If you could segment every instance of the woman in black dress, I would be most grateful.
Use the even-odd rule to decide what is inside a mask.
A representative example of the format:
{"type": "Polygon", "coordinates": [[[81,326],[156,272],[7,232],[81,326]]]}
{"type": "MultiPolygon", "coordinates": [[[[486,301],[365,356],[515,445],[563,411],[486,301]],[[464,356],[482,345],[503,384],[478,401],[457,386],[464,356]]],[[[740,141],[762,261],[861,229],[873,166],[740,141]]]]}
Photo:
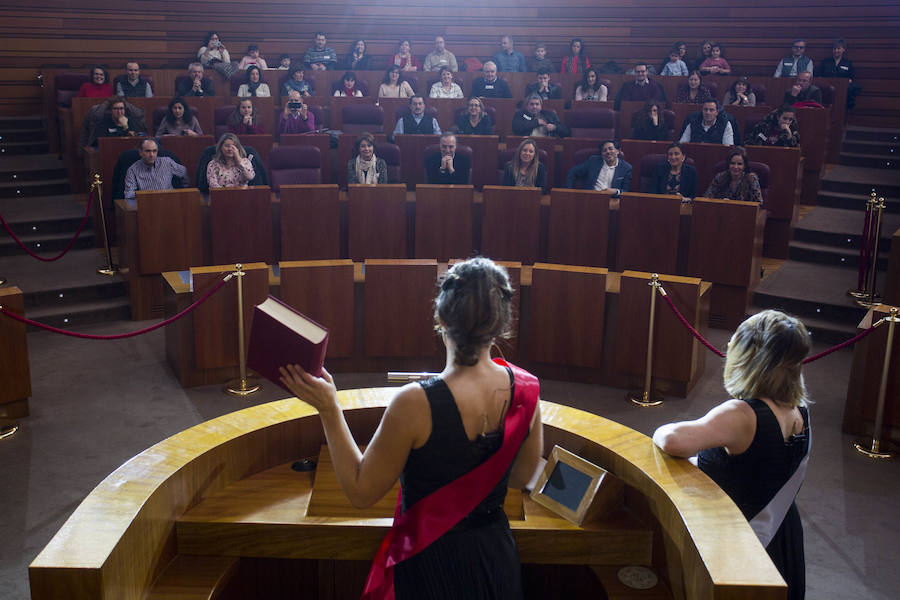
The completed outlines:
{"type": "Polygon", "coordinates": [[[315,377],[294,364],[282,369],[282,381],[291,391],[320,412],[331,456],[341,487],[355,507],[374,505],[400,478],[401,498],[387,545],[402,557],[394,569],[378,569],[385,554],[378,553],[367,586],[367,595],[377,574],[394,587],[397,599],[523,598],[520,568],[514,541],[503,508],[507,486],[520,487],[529,481],[537,468],[542,449],[542,427],[537,402],[537,379],[518,368],[490,360],[491,343],[511,331],[513,290],[505,269],[480,256],[454,265],[441,281],[435,304],[435,320],[447,349],[446,368],[434,379],[401,387],[388,406],[364,454],[359,451],[343,416],[332,377],[323,368],[322,377],[315,377]],[[440,503],[432,493],[450,488],[459,495],[459,504],[440,503]],[[421,526],[409,528],[408,514],[422,516],[421,526]],[[392,533],[415,534],[394,545],[392,533]],[[420,550],[411,556],[404,554],[406,546],[420,550]],[[418,543],[422,538],[434,539],[423,548],[418,543]]]}
{"type": "Polygon", "coordinates": [[[685,162],[686,156],[680,143],[674,142],[667,148],[666,161],[658,164],[651,175],[651,186],[650,193],[676,195],[680,195],[683,201],[689,201],[697,195],[697,183],[698,177],[696,168],[685,162]]]}
{"type": "Polygon", "coordinates": [[[653,100],[647,100],[641,110],[635,112],[632,117],[632,129],[631,138],[641,140],[652,140],[663,141],[669,139],[669,133],[663,113],[664,107],[659,101],[653,100]]]}
{"type": "Polygon", "coordinates": [[[480,97],[473,96],[469,98],[466,112],[460,115],[456,125],[459,134],[464,135],[493,135],[494,131],[494,127],[489,116],[485,111],[484,102],[480,97]]]}
{"type": "Polygon", "coordinates": [[[512,159],[505,164],[503,185],[510,187],[540,187],[543,194],[547,194],[547,176],[545,166],[539,161],[537,144],[533,139],[527,138],[520,142],[512,159]]]}
{"type": "Polygon", "coordinates": [[[725,388],[734,398],[714,408],[699,420],[667,424],[656,430],[652,441],[665,452],[682,458],[698,454],[698,466],[731,497],[745,516],[787,583],[789,600],[799,600],[805,597],[805,569],[802,525],[794,500],[805,473],[810,437],[807,393],[802,374],[802,361],[809,351],[811,342],[805,327],[800,321],[778,311],[767,310],[750,317],[741,324],[729,343],[724,373],[725,388]]]}

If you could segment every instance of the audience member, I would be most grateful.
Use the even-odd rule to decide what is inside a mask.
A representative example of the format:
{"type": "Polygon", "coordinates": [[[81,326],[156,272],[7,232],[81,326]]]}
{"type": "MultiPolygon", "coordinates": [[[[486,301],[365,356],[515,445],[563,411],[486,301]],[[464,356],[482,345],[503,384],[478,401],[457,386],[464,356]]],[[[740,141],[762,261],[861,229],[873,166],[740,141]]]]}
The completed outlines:
{"type": "Polygon", "coordinates": [[[136,198],[136,191],[161,190],[173,189],[173,178],[179,178],[182,187],[189,187],[189,181],[186,167],[169,157],[158,157],[158,143],[152,139],[144,139],[139,146],[140,159],[131,165],[126,172],[125,179],[124,198],[130,200],[136,198]]]}
{"type": "Polygon", "coordinates": [[[260,69],[268,69],[267,63],[260,55],[259,46],[255,44],[248,45],[247,53],[238,64],[238,70],[245,70],[252,66],[256,66],[260,69]]]}
{"type": "Polygon", "coordinates": [[[434,154],[426,158],[425,162],[426,180],[427,184],[470,184],[471,163],[468,157],[462,154],[456,155],[457,140],[453,133],[446,132],[441,135],[440,142],[440,154],[434,154]]]}
{"type": "Polygon", "coordinates": [[[491,61],[486,61],[483,66],[483,76],[472,81],[472,86],[471,95],[486,98],[511,98],[512,94],[507,81],[497,77],[497,65],[491,61]]]}
{"type": "Polygon", "coordinates": [[[699,68],[700,72],[704,74],[726,75],[731,73],[731,68],[728,62],[723,56],[721,43],[712,43],[711,48],[711,55],[702,62],[699,68]]]}
{"type": "Polygon", "coordinates": [[[409,39],[404,39],[399,43],[397,52],[388,60],[388,66],[392,65],[396,65],[403,71],[421,71],[421,65],[416,57],[412,54],[409,39]]]}
{"type": "Polygon", "coordinates": [[[116,78],[116,95],[124,97],[153,97],[152,87],[150,82],[140,76],[140,64],[136,61],[129,61],[126,65],[126,76],[116,78]]]}
{"type": "Polygon", "coordinates": [[[526,99],[526,108],[515,112],[512,123],[513,134],[518,136],[541,137],[567,137],[571,135],[570,129],[560,121],[555,112],[542,110],[542,100],[539,94],[531,94],[526,99]]]}
{"type": "Polygon", "coordinates": [[[657,164],[651,176],[651,186],[650,193],[658,194],[679,195],[683,201],[692,200],[697,194],[697,188],[698,176],[696,168],[685,162],[685,155],[680,143],[672,143],[667,149],[665,162],[657,164]]]}
{"type": "Polygon", "coordinates": [[[231,62],[230,54],[220,40],[216,32],[211,31],[207,35],[197,54],[200,64],[206,68],[211,68],[219,72],[228,80],[236,70],[236,65],[231,62]]]}
{"type": "Polygon", "coordinates": [[[583,76],[581,82],[575,87],[574,98],[577,101],[607,101],[608,95],[608,89],[606,85],[599,82],[597,71],[593,67],[584,70],[583,76]]]}
{"type": "Polygon", "coordinates": [[[337,55],[333,49],[327,46],[327,37],[323,31],[320,31],[315,34],[314,45],[305,52],[303,61],[306,68],[313,70],[331,70],[337,65],[337,55]]]}
{"type": "Polygon", "coordinates": [[[528,60],[528,70],[531,72],[536,72],[541,69],[544,68],[553,73],[555,69],[553,62],[547,57],[547,52],[546,43],[540,42],[535,45],[535,47],[532,58],[528,60]]]}
{"type": "Polygon", "coordinates": [[[795,83],[790,89],[785,92],[782,102],[782,104],[792,104],[809,101],[818,103],[819,105],[823,104],[822,94],[821,89],[812,84],[812,73],[808,71],[802,71],[797,75],[795,83]]]}
{"type": "Polygon", "coordinates": [[[279,64],[276,70],[290,70],[292,61],[291,56],[287,54],[281,54],[279,57],[279,64]]]}
{"type": "Polygon", "coordinates": [[[212,80],[204,76],[204,67],[199,63],[191,63],[188,68],[188,73],[189,79],[182,81],[178,86],[175,93],[176,96],[185,97],[193,97],[214,96],[215,92],[212,80]]]}
{"type": "Polygon", "coordinates": [[[104,137],[132,137],[146,134],[147,128],[143,119],[143,111],[135,106],[126,104],[125,98],[114,96],[99,106],[103,108],[102,117],[96,125],[94,138],[104,137]]]}
{"type": "Polygon", "coordinates": [[[514,49],[514,42],[511,36],[506,35],[501,38],[501,51],[495,54],[492,58],[497,70],[501,72],[526,72],[526,61],[524,55],[514,49]]]}
{"type": "Polygon", "coordinates": [[[297,91],[302,96],[306,97],[314,94],[314,90],[312,85],[308,81],[304,79],[304,68],[301,64],[290,68],[288,79],[285,82],[282,95],[289,95],[290,91],[297,91]]]}
{"type": "Polygon", "coordinates": [[[796,127],[795,110],[791,105],[784,105],[769,114],[755,126],[753,130],[746,137],[746,143],[753,145],[765,145],[785,147],[800,147],[800,138],[796,127]]]}
{"type": "Polygon", "coordinates": [[[379,87],[378,97],[397,98],[410,98],[415,94],[409,83],[402,78],[402,74],[399,66],[395,65],[391,65],[386,71],[382,82],[379,87]]]}
{"type": "Polygon", "coordinates": [[[573,38],[570,43],[570,54],[562,58],[561,67],[561,73],[583,73],[585,69],[590,68],[590,62],[587,56],[583,41],[579,38],[573,38]]]}
{"type": "Polygon", "coordinates": [[[255,178],[255,170],[251,160],[235,133],[225,133],[219,139],[214,156],[207,166],[207,178],[209,188],[246,187],[251,180],[255,178]]]}
{"type": "Polygon", "coordinates": [[[389,183],[387,165],[384,159],[375,156],[375,140],[373,134],[366,132],[361,132],[354,143],[353,157],[347,162],[347,184],[368,184],[389,183]]]}
{"type": "Polygon", "coordinates": [[[303,100],[300,92],[292,89],[289,93],[279,120],[279,134],[299,134],[312,132],[316,130],[315,116],[312,112],[308,110],[308,105],[303,100]]]}
{"type": "Polygon", "coordinates": [[[356,77],[355,73],[351,71],[346,71],[341,78],[341,84],[333,91],[333,96],[338,97],[362,97],[363,95],[362,91],[356,87],[356,77]]]}
{"type": "Polygon", "coordinates": [[[682,59],[680,49],[674,46],[670,53],[668,61],[662,66],[659,74],[662,76],[688,76],[689,72],[686,64],[682,59]]]}
{"type": "Polygon", "coordinates": [[[261,81],[261,72],[259,67],[255,65],[250,65],[246,70],[246,81],[238,87],[237,97],[270,97],[271,95],[269,87],[266,83],[261,81]]]}
{"type": "Polygon", "coordinates": [[[862,89],[855,81],[855,72],[852,61],[844,57],[846,50],[846,42],[842,39],[838,39],[833,42],[832,51],[832,56],[825,59],[817,70],[816,75],[820,77],[837,77],[849,79],[847,97],[847,108],[851,109],[855,107],[856,98],[862,89]]]}
{"type": "Polygon", "coordinates": [[[464,135],[492,135],[494,132],[494,127],[490,117],[486,114],[483,101],[478,97],[469,97],[467,108],[467,112],[460,116],[456,124],[457,129],[457,133],[464,135]]]}
{"type": "Polygon", "coordinates": [[[452,72],[458,72],[458,64],[455,55],[446,49],[445,44],[445,38],[439,35],[435,37],[434,48],[425,58],[424,65],[424,71],[436,71],[445,67],[449,68],[452,72]]]}
{"type": "Polygon", "coordinates": [[[705,192],[704,196],[710,198],[725,199],[761,203],[763,199],[759,179],[757,175],[749,170],[749,162],[744,147],[736,146],[729,152],[727,160],[728,169],[716,174],[705,192]]]}
{"type": "Polygon", "coordinates": [[[252,134],[265,134],[263,125],[259,121],[259,116],[257,111],[250,98],[245,98],[240,100],[236,108],[228,118],[227,123],[229,132],[239,135],[252,134]]]}
{"type": "Polygon", "coordinates": [[[792,45],[791,54],[781,60],[775,70],[774,77],[791,77],[796,76],[802,72],[808,72],[812,74],[814,70],[813,61],[805,55],[807,44],[806,40],[802,39],[795,39],[792,45]]]}
{"type": "Polygon", "coordinates": [[[189,107],[182,97],[175,97],[169,102],[166,114],[163,118],[156,130],[156,137],[175,135],[184,135],[193,136],[204,135],[197,118],[192,113],[189,107]]]}
{"type": "Polygon", "coordinates": [[[89,82],[82,83],[75,97],[100,98],[108,98],[113,95],[113,87],[109,79],[108,71],[103,67],[98,65],[91,68],[89,73],[91,78],[89,82]]]}
{"type": "Polygon", "coordinates": [[[527,85],[525,91],[525,97],[529,96],[533,94],[539,95],[543,100],[552,99],[562,99],[562,94],[561,89],[558,85],[551,83],[551,74],[549,70],[541,69],[537,74],[537,78],[536,82],[527,85]]]}
{"type": "Polygon", "coordinates": [[[678,86],[675,102],[679,103],[702,104],[712,99],[711,95],[706,87],[702,85],[702,77],[699,71],[695,70],[690,73],[686,84],[682,84],[678,86]]]}
{"type": "Polygon", "coordinates": [[[367,53],[367,43],[361,39],[356,39],[350,47],[348,54],[344,62],[344,69],[351,71],[365,71],[370,70],[370,61],[371,57],[367,53]]]}
{"type": "Polygon", "coordinates": [[[432,85],[429,93],[429,97],[434,98],[464,98],[462,90],[458,84],[453,81],[453,74],[449,67],[442,67],[440,70],[440,80],[432,85]]]}
{"type": "Polygon", "coordinates": [[[648,67],[646,63],[637,63],[634,68],[635,80],[624,82],[623,83],[615,100],[614,108],[619,111],[622,101],[640,101],[642,102],[653,99],[658,100],[665,104],[666,100],[665,93],[661,85],[648,77],[648,67]]]}
{"type": "Polygon", "coordinates": [[[632,127],[631,138],[641,140],[650,140],[663,141],[669,139],[669,135],[668,128],[665,122],[662,104],[656,100],[648,100],[641,109],[633,113],[631,125],[632,127]]]}
{"type": "Polygon", "coordinates": [[[736,79],[725,93],[723,100],[723,105],[744,106],[756,106],[756,98],[755,94],[752,90],[749,78],[747,76],[736,79]]]}
{"type": "Polygon", "coordinates": [[[709,100],[703,103],[701,112],[693,113],[686,118],[684,130],[680,139],[680,143],[695,142],[721,144],[730,146],[734,144],[734,132],[731,121],[726,117],[717,101],[709,100]]]}
{"type": "Polygon", "coordinates": [[[706,59],[711,57],[712,46],[713,42],[709,40],[704,40],[701,44],[700,51],[692,65],[688,65],[690,70],[698,70],[702,64],[706,59]]]}
{"type": "Polygon", "coordinates": [[[393,133],[394,135],[401,134],[441,134],[441,130],[436,118],[425,116],[425,110],[426,106],[423,96],[419,95],[415,95],[410,98],[410,112],[397,120],[393,133]]]}
{"type": "Polygon", "coordinates": [[[545,166],[539,161],[537,145],[533,139],[528,138],[520,142],[512,159],[505,164],[503,185],[510,187],[536,187],[541,188],[543,194],[547,194],[547,174],[545,166]]]}
{"type": "Polygon", "coordinates": [[[613,140],[604,140],[599,144],[600,155],[592,155],[584,162],[574,167],[568,172],[565,187],[574,188],[576,179],[582,179],[582,188],[587,190],[608,191],[616,196],[629,190],[631,183],[633,170],[631,165],[619,157],[619,144],[613,140]]]}

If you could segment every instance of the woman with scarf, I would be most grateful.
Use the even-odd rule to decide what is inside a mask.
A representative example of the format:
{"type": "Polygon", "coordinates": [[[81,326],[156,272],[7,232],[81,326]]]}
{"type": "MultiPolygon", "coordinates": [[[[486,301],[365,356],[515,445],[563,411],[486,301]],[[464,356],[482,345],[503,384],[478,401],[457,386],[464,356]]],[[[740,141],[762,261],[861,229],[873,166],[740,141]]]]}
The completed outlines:
{"type": "Polygon", "coordinates": [[[334,90],[333,96],[338,97],[362,97],[363,95],[362,91],[356,87],[356,74],[350,71],[346,71],[342,77],[340,86],[336,87],[334,90]]]}
{"type": "Polygon", "coordinates": [[[271,95],[269,87],[266,83],[261,81],[261,71],[259,67],[255,65],[250,65],[246,71],[246,82],[240,85],[237,92],[237,96],[242,98],[249,97],[270,97],[271,95]]]}
{"type": "Polygon", "coordinates": [[[381,158],[375,157],[375,143],[374,136],[367,132],[362,132],[357,138],[354,147],[354,157],[349,160],[347,166],[347,180],[349,184],[368,184],[389,183],[386,162],[381,158]]]}

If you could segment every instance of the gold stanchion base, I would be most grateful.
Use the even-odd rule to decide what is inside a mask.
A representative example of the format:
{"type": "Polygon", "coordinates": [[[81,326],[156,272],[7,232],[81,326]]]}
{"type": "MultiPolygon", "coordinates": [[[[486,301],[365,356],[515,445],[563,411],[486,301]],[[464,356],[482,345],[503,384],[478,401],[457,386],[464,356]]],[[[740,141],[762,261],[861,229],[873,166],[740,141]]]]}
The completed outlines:
{"type": "Polygon", "coordinates": [[[646,407],[654,407],[662,404],[664,399],[662,395],[652,392],[649,395],[642,390],[634,390],[626,393],[626,399],[639,406],[646,407]]]}
{"type": "Polygon", "coordinates": [[[115,276],[118,272],[118,266],[113,264],[111,269],[106,266],[101,266],[96,269],[97,274],[108,276],[115,276]]]}
{"type": "Polygon", "coordinates": [[[0,285],[1,285],[5,284],[7,280],[4,277],[0,276],[0,285]]]}
{"type": "Polygon", "coordinates": [[[11,437],[15,435],[19,428],[17,424],[13,421],[0,421],[0,440],[6,439],[11,437]]]}
{"type": "Polygon", "coordinates": [[[868,295],[863,298],[857,299],[854,301],[857,305],[868,309],[876,306],[881,303],[881,296],[875,296],[872,301],[867,300],[868,295]]]}
{"type": "Polygon", "coordinates": [[[869,295],[866,290],[852,289],[847,291],[848,295],[854,298],[859,299],[867,298],[869,295]]]}
{"type": "Polygon", "coordinates": [[[854,443],[853,446],[859,453],[869,458],[878,459],[889,459],[894,457],[894,453],[887,451],[882,451],[880,447],[880,442],[873,439],[870,444],[868,444],[861,442],[854,443]]]}
{"type": "Polygon", "coordinates": [[[240,378],[229,381],[224,390],[228,394],[239,396],[248,396],[260,390],[260,385],[257,383],[258,379],[254,377],[250,377],[246,378],[240,378]]]}

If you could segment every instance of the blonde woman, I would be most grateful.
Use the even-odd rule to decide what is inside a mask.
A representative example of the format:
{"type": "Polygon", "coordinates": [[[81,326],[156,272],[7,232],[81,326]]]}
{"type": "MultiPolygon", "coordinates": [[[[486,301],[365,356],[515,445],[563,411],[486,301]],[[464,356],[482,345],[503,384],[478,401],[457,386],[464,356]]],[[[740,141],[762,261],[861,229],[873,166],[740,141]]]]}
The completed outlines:
{"type": "Polygon", "coordinates": [[[217,143],[215,155],[207,166],[207,177],[210,188],[239,187],[246,187],[255,176],[255,171],[251,161],[236,135],[232,133],[224,133],[217,143]]]}
{"type": "Polygon", "coordinates": [[[542,193],[546,193],[547,181],[546,168],[538,159],[538,150],[535,140],[528,138],[519,143],[513,158],[505,165],[503,185],[513,187],[538,187],[542,189],[542,193]]]}

